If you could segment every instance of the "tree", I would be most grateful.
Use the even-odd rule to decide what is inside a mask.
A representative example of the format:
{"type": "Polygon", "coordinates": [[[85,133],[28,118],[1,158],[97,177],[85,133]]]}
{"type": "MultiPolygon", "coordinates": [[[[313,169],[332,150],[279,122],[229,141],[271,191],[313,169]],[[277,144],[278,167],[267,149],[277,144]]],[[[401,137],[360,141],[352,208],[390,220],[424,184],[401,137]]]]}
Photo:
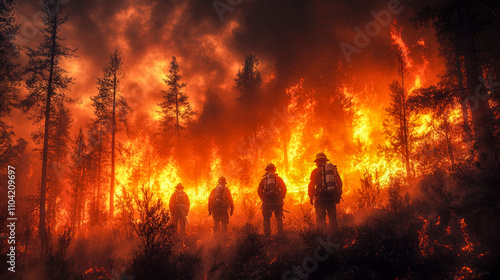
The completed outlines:
{"type": "Polygon", "coordinates": [[[459,94],[464,124],[464,137],[467,142],[473,136],[475,150],[483,157],[493,157],[496,153],[497,145],[494,134],[494,115],[490,107],[488,94],[489,88],[481,80],[485,69],[490,73],[495,70],[498,75],[499,56],[495,46],[499,44],[499,38],[490,34],[497,34],[498,26],[497,14],[500,8],[498,1],[479,1],[449,0],[447,1],[440,1],[424,7],[419,11],[413,21],[420,26],[432,22],[436,31],[436,36],[440,45],[440,51],[450,74],[456,78],[455,87],[459,94]],[[471,135],[469,125],[469,112],[471,117],[473,135],[471,135]]]}
{"type": "Polygon", "coordinates": [[[26,146],[25,139],[19,139],[17,144],[13,144],[13,138],[15,135],[11,127],[6,124],[2,119],[10,114],[12,108],[16,107],[19,100],[19,90],[18,86],[22,77],[19,64],[15,62],[19,57],[19,49],[15,42],[15,37],[19,29],[19,25],[16,21],[14,15],[14,1],[2,0],[0,3],[0,165],[19,156],[26,146]]]}
{"type": "MultiPolygon", "coordinates": [[[[115,175],[116,133],[122,130],[123,128],[128,129],[126,118],[130,111],[130,108],[127,103],[125,98],[120,93],[120,83],[124,76],[123,65],[120,51],[116,50],[110,55],[110,59],[103,69],[103,76],[97,79],[98,91],[98,95],[92,98],[95,113],[94,126],[99,128],[104,133],[110,131],[111,135],[111,173],[110,196],[110,218],[113,218],[114,212],[115,175]]],[[[102,143],[103,138],[99,136],[98,152],[101,153],[102,143]]]]}
{"type": "Polygon", "coordinates": [[[384,132],[389,142],[389,149],[402,159],[403,164],[405,167],[407,180],[409,181],[411,176],[410,161],[410,151],[411,131],[409,120],[409,110],[405,87],[405,79],[408,74],[407,58],[402,51],[398,50],[397,59],[397,72],[402,82],[394,81],[390,86],[392,101],[390,107],[386,109],[387,113],[387,118],[384,122],[384,132]]]}
{"type": "Polygon", "coordinates": [[[15,37],[19,30],[19,26],[14,17],[14,1],[2,0],[0,3],[0,117],[4,117],[9,114],[11,110],[16,104],[18,100],[18,95],[19,91],[18,86],[21,80],[21,74],[19,64],[14,61],[19,58],[19,49],[15,42],[15,37]]]}
{"type": "MultiPolygon", "coordinates": [[[[57,103],[52,106],[49,123],[51,130],[49,131],[48,154],[47,163],[48,161],[47,180],[47,194],[46,219],[47,229],[54,226],[56,221],[57,209],[60,202],[59,198],[62,192],[63,185],[62,182],[64,178],[63,174],[67,167],[67,156],[69,152],[70,135],[70,131],[73,120],[69,110],[61,100],[57,100],[57,103]]],[[[32,138],[37,145],[42,144],[44,139],[44,130],[42,127],[32,133],[32,138]]]]}
{"type": "Polygon", "coordinates": [[[93,192],[93,198],[91,202],[90,219],[91,224],[102,224],[105,218],[102,211],[104,204],[105,198],[102,194],[102,182],[106,182],[110,177],[110,164],[111,152],[110,154],[111,139],[109,136],[109,129],[110,125],[106,126],[101,122],[94,120],[88,127],[89,131],[88,150],[88,158],[85,163],[86,167],[88,165],[89,180],[94,187],[93,192]]]}
{"type": "MultiPolygon", "coordinates": [[[[472,18],[469,10],[471,9],[469,1],[461,0],[456,0],[458,5],[459,27],[457,30],[460,34],[460,38],[464,45],[464,62],[467,85],[469,96],[475,96],[478,88],[480,96],[487,96],[488,90],[480,81],[481,74],[479,69],[480,64],[477,58],[476,43],[476,39],[474,36],[474,31],[472,25],[472,18]]],[[[471,111],[472,118],[475,144],[480,156],[489,157],[496,154],[495,140],[493,133],[493,116],[487,98],[475,98],[477,108],[471,111]]]]}
{"type": "Polygon", "coordinates": [[[439,124],[437,131],[442,137],[434,140],[431,147],[430,143],[424,147],[424,150],[420,153],[420,157],[428,155],[432,155],[432,164],[437,166],[434,169],[440,168],[438,165],[440,161],[439,155],[441,154],[448,158],[451,167],[453,170],[455,163],[455,150],[456,150],[453,139],[455,138],[453,134],[453,123],[450,122],[449,113],[457,103],[458,96],[450,92],[450,88],[442,85],[438,86],[431,86],[427,88],[421,88],[414,91],[412,96],[408,98],[408,106],[411,111],[420,112],[427,112],[432,113],[435,122],[439,124]]]}
{"type": "Polygon", "coordinates": [[[50,167],[48,171],[47,186],[47,229],[54,228],[56,225],[58,211],[60,204],[60,198],[63,189],[65,176],[63,176],[68,164],[67,159],[69,152],[70,140],[70,131],[73,121],[69,109],[65,107],[64,102],[57,102],[54,107],[54,111],[51,115],[51,128],[49,138],[49,148],[48,163],[50,167]]]}
{"type": "Polygon", "coordinates": [[[187,125],[196,113],[192,109],[190,104],[188,101],[188,97],[182,90],[186,85],[186,83],[181,83],[180,81],[182,77],[179,72],[180,72],[176,57],[174,55],[170,64],[169,74],[164,81],[168,88],[167,90],[162,91],[163,102],[157,104],[161,107],[160,113],[161,115],[160,125],[163,133],[168,134],[173,131],[175,131],[178,142],[180,138],[180,131],[185,129],[187,125]]]}
{"type": "Polygon", "coordinates": [[[257,128],[260,118],[260,114],[259,105],[261,101],[261,90],[262,80],[260,72],[258,68],[259,63],[258,59],[254,54],[250,54],[245,59],[243,67],[238,70],[237,76],[235,79],[236,84],[233,88],[240,93],[236,99],[240,107],[242,115],[246,123],[252,131],[256,138],[257,128]]]}
{"type": "Polygon", "coordinates": [[[141,279],[163,279],[171,277],[176,274],[175,267],[171,261],[174,252],[173,251],[174,242],[173,238],[174,234],[174,229],[170,219],[169,212],[161,199],[156,197],[155,193],[149,188],[142,186],[140,194],[134,196],[134,201],[136,211],[139,218],[132,221],[132,226],[134,233],[136,233],[140,241],[139,250],[134,256],[131,263],[131,268],[133,275],[140,275],[141,279]]]}
{"type": "Polygon", "coordinates": [[[27,112],[30,108],[33,112],[31,116],[35,123],[45,122],[43,136],[42,163],[42,171],[40,189],[40,203],[39,232],[43,247],[46,248],[47,243],[46,220],[46,197],[48,173],[49,143],[52,107],[52,102],[66,102],[71,101],[65,93],[72,81],[64,69],[61,68],[60,63],[63,58],[71,56],[74,51],[66,47],[62,43],[63,39],[60,36],[62,25],[67,22],[67,16],[63,14],[62,5],[56,0],[44,0],[42,7],[45,13],[43,20],[44,26],[43,31],[44,39],[37,49],[28,48],[27,53],[29,60],[25,70],[28,76],[25,83],[29,93],[26,99],[22,101],[22,105],[27,112]]]}
{"type": "Polygon", "coordinates": [[[71,159],[72,165],[71,171],[69,175],[71,188],[70,192],[71,192],[72,203],[71,206],[71,216],[72,226],[75,231],[79,227],[82,216],[81,214],[83,206],[82,194],[84,187],[84,170],[85,166],[84,162],[86,155],[86,146],[85,139],[82,128],[80,128],[78,136],[75,140],[71,155],[71,159]]]}

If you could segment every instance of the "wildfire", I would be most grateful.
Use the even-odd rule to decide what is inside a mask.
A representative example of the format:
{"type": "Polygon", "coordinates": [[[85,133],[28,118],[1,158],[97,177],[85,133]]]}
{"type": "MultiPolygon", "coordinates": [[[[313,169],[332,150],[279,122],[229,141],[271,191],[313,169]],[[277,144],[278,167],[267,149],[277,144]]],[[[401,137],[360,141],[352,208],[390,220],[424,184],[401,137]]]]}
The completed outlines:
{"type": "Polygon", "coordinates": [[[410,52],[409,48],[402,38],[402,32],[400,28],[399,29],[396,22],[392,25],[391,32],[391,37],[393,41],[394,44],[398,46],[403,53],[404,55],[407,59],[407,64],[410,69],[413,65],[413,61],[410,57],[410,52]]]}
{"type": "Polygon", "coordinates": [[[462,252],[472,252],[474,248],[473,249],[473,244],[470,240],[470,237],[466,229],[467,225],[464,218],[462,218],[460,222],[460,225],[464,239],[464,240],[466,243],[467,244],[463,247],[462,248],[462,252]]]}
{"type": "Polygon", "coordinates": [[[420,251],[421,255],[425,257],[426,256],[430,253],[431,254],[433,253],[433,249],[429,247],[429,241],[427,231],[429,223],[428,220],[424,219],[423,217],[419,217],[424,223],[424,224],[419,232],[419,243],[420,251]]]}
{"type": "MultiPolygon", "coordinates": [[[[225,171],[229,169],[238,170],[241,166],[222,161],[219,148],[213,143],[207,144],[212,153],[208,159],[210,170],[196,177],[188,176],[186,172],[181,172],[180,164],[172,157],[164,159],[159,158],[148,136],[142,133],[136,138],[126,142],[117,167],[117,197],[124,191],[136,194],[141,186],[152,187],[163,201],[167,201],[177,183],[182,182],[194,208],[205,206],[209,194],[219,176],[226,176],[236,204],[241,204],[248,196],[252,200],[256,198],[255,190],[261,175],[263,166],[270,161],[278,165],[278,173],[284,180],[288,188],[287,201],[297,205],[305,202],[310,173],[314,167],[313,159],[316,152],[324,151],[337,166],[344,181],[344,197],[354,194],[352,190],[357,188],[359,178],[364,170],[377,173],[377,179],[383,189],[388,186],[390,179],[405,170],[401,161],[394,161],[380,155],[378,147],[384,142],[380,129],[385,117],[384,103],[376,102],[376,93],[368,90],[364,92],[355,92],[347,83],[342,90],[343,97],[352,102],[353,121],[350,133],[351,145],[360,149],[351,157],[339,147],[341,143],[332,138],[332,144],[326,146],[319,143],[324,139],[331,138],[322,127],[313,132],[306,124],[313,122],[318,117],[314,109],[318,106],[314,91],[309,88],[311,94],[305,94],[304,80],[300,80],[297,84],[290,86],[286,91],[288,102],[284,108],[277,108],[280,112],[284,110],[286,114],[285,125],[281,126],[274,123],[270,125],[270,129],[265,133],[258,131],[257,137],[264,140],[277,137],[281,143],[277,145],[263,145],[264,149],[239,156],[250,162],[250,184],[243,185],[237,174],[225,171]],[[287,159],[283,156],[286,147],[287,159]]],[[[409,92],[424,85],[427,68],[427,63],[416,66],[408,56],[414,77],[409,92]]],[[[150,64],[154,66],[144,72],[146,77],[157,76],[154,83],[161,84],[159,79],[164,73],[168,60],[162,59],[150,64]]],[[[419,119],[419,135],[424,135],[436,129],[432,115],[425,115],[419,119]]],[[[392,36],[393,42],[409,55],[409,49],[401,36],[401,31],[393,26],[392,36]]],[[[255,143],[250,143],[253,150],[255,143]]]]}

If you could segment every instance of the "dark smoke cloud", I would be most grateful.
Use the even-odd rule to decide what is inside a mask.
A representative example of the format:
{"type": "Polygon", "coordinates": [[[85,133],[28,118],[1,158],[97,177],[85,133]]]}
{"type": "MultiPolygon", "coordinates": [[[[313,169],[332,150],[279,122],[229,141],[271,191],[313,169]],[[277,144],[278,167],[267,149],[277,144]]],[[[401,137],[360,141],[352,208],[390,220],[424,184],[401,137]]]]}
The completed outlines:
{"type": "MultiPolygon", "coordinates": [[[[129,98],[132,107],[137,111],[149,112],[157,109],[156,104],[159,100],[161,84],[137,79],[137,72],[152,55],[165,62],[159,74],[163,76],[168,72],[168,63],[172,55],[178,56],[181,63],[181,71],[188,85],[186,89],[197,110],[201,110],[209,88],[230,105],[236,94],[231,90],[236,72],[235,65],[241,65],[245,56],[253,52],[259,57],[264,74],[276,73],[270,94],[282,95],[286,88],[302,79],[312,88],[319,85],[333,89],[343,82],[353,82],[355,87],[364,88],[369,81],[384,81],[372,86],[379,91],[387,92],[387,85],[394,77],[387,77],[386,73],[394,73],[393,58],[391,51],[390,28],[382,28],[380,35],[372,40],[369,46],[353,56],[352,64],[347,64],[339,47],[342,41],[352,44],[355,26],[362,28],[372,19],[369,11],[385,9],[388,1],[363,1],[359,0],[339,1],[310,1],[306,0],[288,1],[244,1],[233,10],[224,14],[225,20],[221,22],[210,0],[166,1],[149,0],[145,1],[79,1],[73,0],[64,5],[70,19],[64,32],[68,45],[78,48],[77,56],[72,62],[80,66],[72,92],[73,96],[81,96],[83,101],[74,111],[75,127],[81,126],[89,120],[90,103],[87,98],[95,94],[95,77],[100,75],[102,67],[113,49],[120,48],[124,56],[126,79],[124,83],[124,95],[129,98]]],[[[406,9],[395,18],[404,29],[409,29],[409,19],[422,4],[408,1],[400,1],[406,9]]],[[[34,13],[41,10],[36,1],[18,0],[18,15],[31,19],[34,13]]],[[[415,44],[421,38],[432,41],[432,33],[427,31],[419,32],[412,30],[403,34],[409,44],[415,44]]],[[[36,46],[40,40],[40,35],[29,41],[30,46],[36,46]]]]}

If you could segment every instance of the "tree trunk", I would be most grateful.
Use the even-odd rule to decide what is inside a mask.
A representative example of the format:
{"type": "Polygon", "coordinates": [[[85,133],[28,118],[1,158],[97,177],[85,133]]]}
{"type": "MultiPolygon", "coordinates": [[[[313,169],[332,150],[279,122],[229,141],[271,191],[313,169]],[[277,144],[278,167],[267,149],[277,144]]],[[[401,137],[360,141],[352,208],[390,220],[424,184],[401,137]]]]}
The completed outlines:
{"type": "Polygon", "coordinates": [[[470,16],[468,6],[468,2],[464,0],[458,0],[460,34],[464,47],[464,55],[465,69],[467,80],[468,97],[471,107],[471,112],[473,127],[475,147],[480,156],[488,157],[495,155],[494,140],[492,125],[493,121],[491,109],[488,102],[488,95],[487,88],[481,83],[480,78],[482,74],[479,70],[478,62],[476,57],[475,40],[472,29],[470,16]]]}
{"type": "Polygon", "coordinates": [[[447,150],[451,166],[451,168],[453,171],[455,166],[454,157],[454,153],[452,137],[451,132],[451,126],[448,120],[448,113],[446,112],[443,117],[443,120],[445,128],[445,137],[447,146],[447,150]]]}
{"type": "Polygon", "coordinates": [[[180,132],[179,131],[179,113],[178,96],[178,92],[176,89],[176,121],[177,137],[177,141],[179,141],[180,132]]]}
{"type": "Polygon", "coordinates": [[[110,219],[113,219],[114,213],[114,201],[115,179],[115,126],[115,122],[116,100],[116,92],[117,78],[117,74],[116,69],[114,69],[113,90],[113,98],[112,121],[112,132],[111,155],[111,178],[110,201],[110,219]]]}
{"type": "Polygon", "coordinates": [[[404,61],[401,61],[401,78],[402,86],[401,84],[402,90],[402,100],[403,122],[403,137],[404,153],[406,172],[407,177],[407,181],[409,184],[411,175],[410,172],[410,163],[409,148],[409,144],[408,127],[406,98],[405,89],[403,65],[404,61]]]}
{"type": "Polygon", "coordinates": [[[460,57],[461,56],[460,47],[458,43],[460,40],[457,35],[457,43],[455,47],[457,52],[455,59],[455,74],[457,81],[457,85],[459,89],[460,93],[460,100],[463,122],[463,140],[467,145],[468,151],[472,151],[472,139],[471,128],[469,122],[469,114],[466,102],[467,102],[467,97],[468,93],[464,85],[464,79],[462,71],[462,63],[460,57]]]}
{"type": "Polygon", "coordinates": [[[77,205],[79,213],[79,224],[78,228],[81,228],[83,225],[85,211],[84,210],[85,199],[83,196],[85,187],[85,157],[86,159],[85,151],[85,147],[82,152],[83,162],[82,167],[81,188],[81,195],[82,197],[78,197],[78,203],[77,205]]]}
{"type": "Polygon", "coordinates": [[[51,47],[50,68],[49,73],[47,93],[45,111],[45,117],[44,138],[42,162],[42,173],[40,190],[39,229],[39,234],[41,239],[42,245],[42,255],[48,248],[46,226],[46,220],[45,216],[46,212],[46,199],[47,177],[49,134],[50,113],[51,103],[51,97],[53,90],[53,78],[55,55],[57,28],[57,21],[58,17],[55,14],[53,21],[53,28],[51,36],[51,40],[52,44],[51,47]]]}
{"type": "Polygon", "coordinates": [[[285,169],[285,173],[288,174],[289,169],[288,152],[287,147],[288,149],[288,140],[287,133],[284,129],[283,132],[283,145],[284,159],[285,169]]]}
{"type": "Polygon", "coordinates": [[[101,169],[102,151],[102,144],[100,143],[99,142],[98,160],[98,164],[97,185],[97,190],[96,205],[99,205],[100,200],[101,182],[101,169]]]}

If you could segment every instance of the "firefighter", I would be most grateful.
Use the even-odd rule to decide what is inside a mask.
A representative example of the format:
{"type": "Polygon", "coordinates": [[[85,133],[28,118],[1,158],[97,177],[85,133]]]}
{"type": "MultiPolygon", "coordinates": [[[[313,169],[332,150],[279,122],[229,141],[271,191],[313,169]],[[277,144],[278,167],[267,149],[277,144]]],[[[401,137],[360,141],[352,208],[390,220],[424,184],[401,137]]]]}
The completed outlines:
{"type": "Polygon", "coordinates": [[[214,234],[218,233],[222,227],[222,234],[225,235],[227,234],[227,227],[229,220],[229,216],[233,216],[234,206],[232,196],[230,190],[226,187],[227,182],[225,177],[220,177],[218,180],[218,184],[211,192],[209,198],[208,207],[209,215],[212,215],[214,222],[213,230],[214,234]]]}
{"type": "Polygon", "coordinates": [[[276,168],[273,163],[269,163],[265,169],[266,172],[260,182],[258,189],[258,194],[262,202],[262,207],[264,235],[270,236],[271,230],[271,218],[274,211],[275,219],[276,217],[278,235],[281,235],[283,231],[283,201],[285,197],[287,189],[282,179],[276,173],[276,168]]]}
{"type": "Polygon", "coordinates": [[[328,215],[329,223],[329,227],[331,232],[335,231],[338,227],[336,216],[336,204],[340,203],[342,191],[342,181],[337,170],[336,166],[330,163],[327,157],[324,153],[321,152],[316,155],[316,160],[315,160],[317,167],[312,172],[308,189],[308,194],[310,199],[310,203],[313,204],[315,209],[317,226],[326,233],[327,229],[326,220],[326,215],[328,215]]]}
{"type": "Polygon", "coordinates": [[[180,229],[179,236],[183,237],[186,233],[186,229],[187,217],[190,207],[190,203],[187,194],[183,191],[184,189],[183,185],[180,183],[174,188],[176,189],[170,198],[169,207],[174,227],[176,234],[179,226],[180,229]]]}

